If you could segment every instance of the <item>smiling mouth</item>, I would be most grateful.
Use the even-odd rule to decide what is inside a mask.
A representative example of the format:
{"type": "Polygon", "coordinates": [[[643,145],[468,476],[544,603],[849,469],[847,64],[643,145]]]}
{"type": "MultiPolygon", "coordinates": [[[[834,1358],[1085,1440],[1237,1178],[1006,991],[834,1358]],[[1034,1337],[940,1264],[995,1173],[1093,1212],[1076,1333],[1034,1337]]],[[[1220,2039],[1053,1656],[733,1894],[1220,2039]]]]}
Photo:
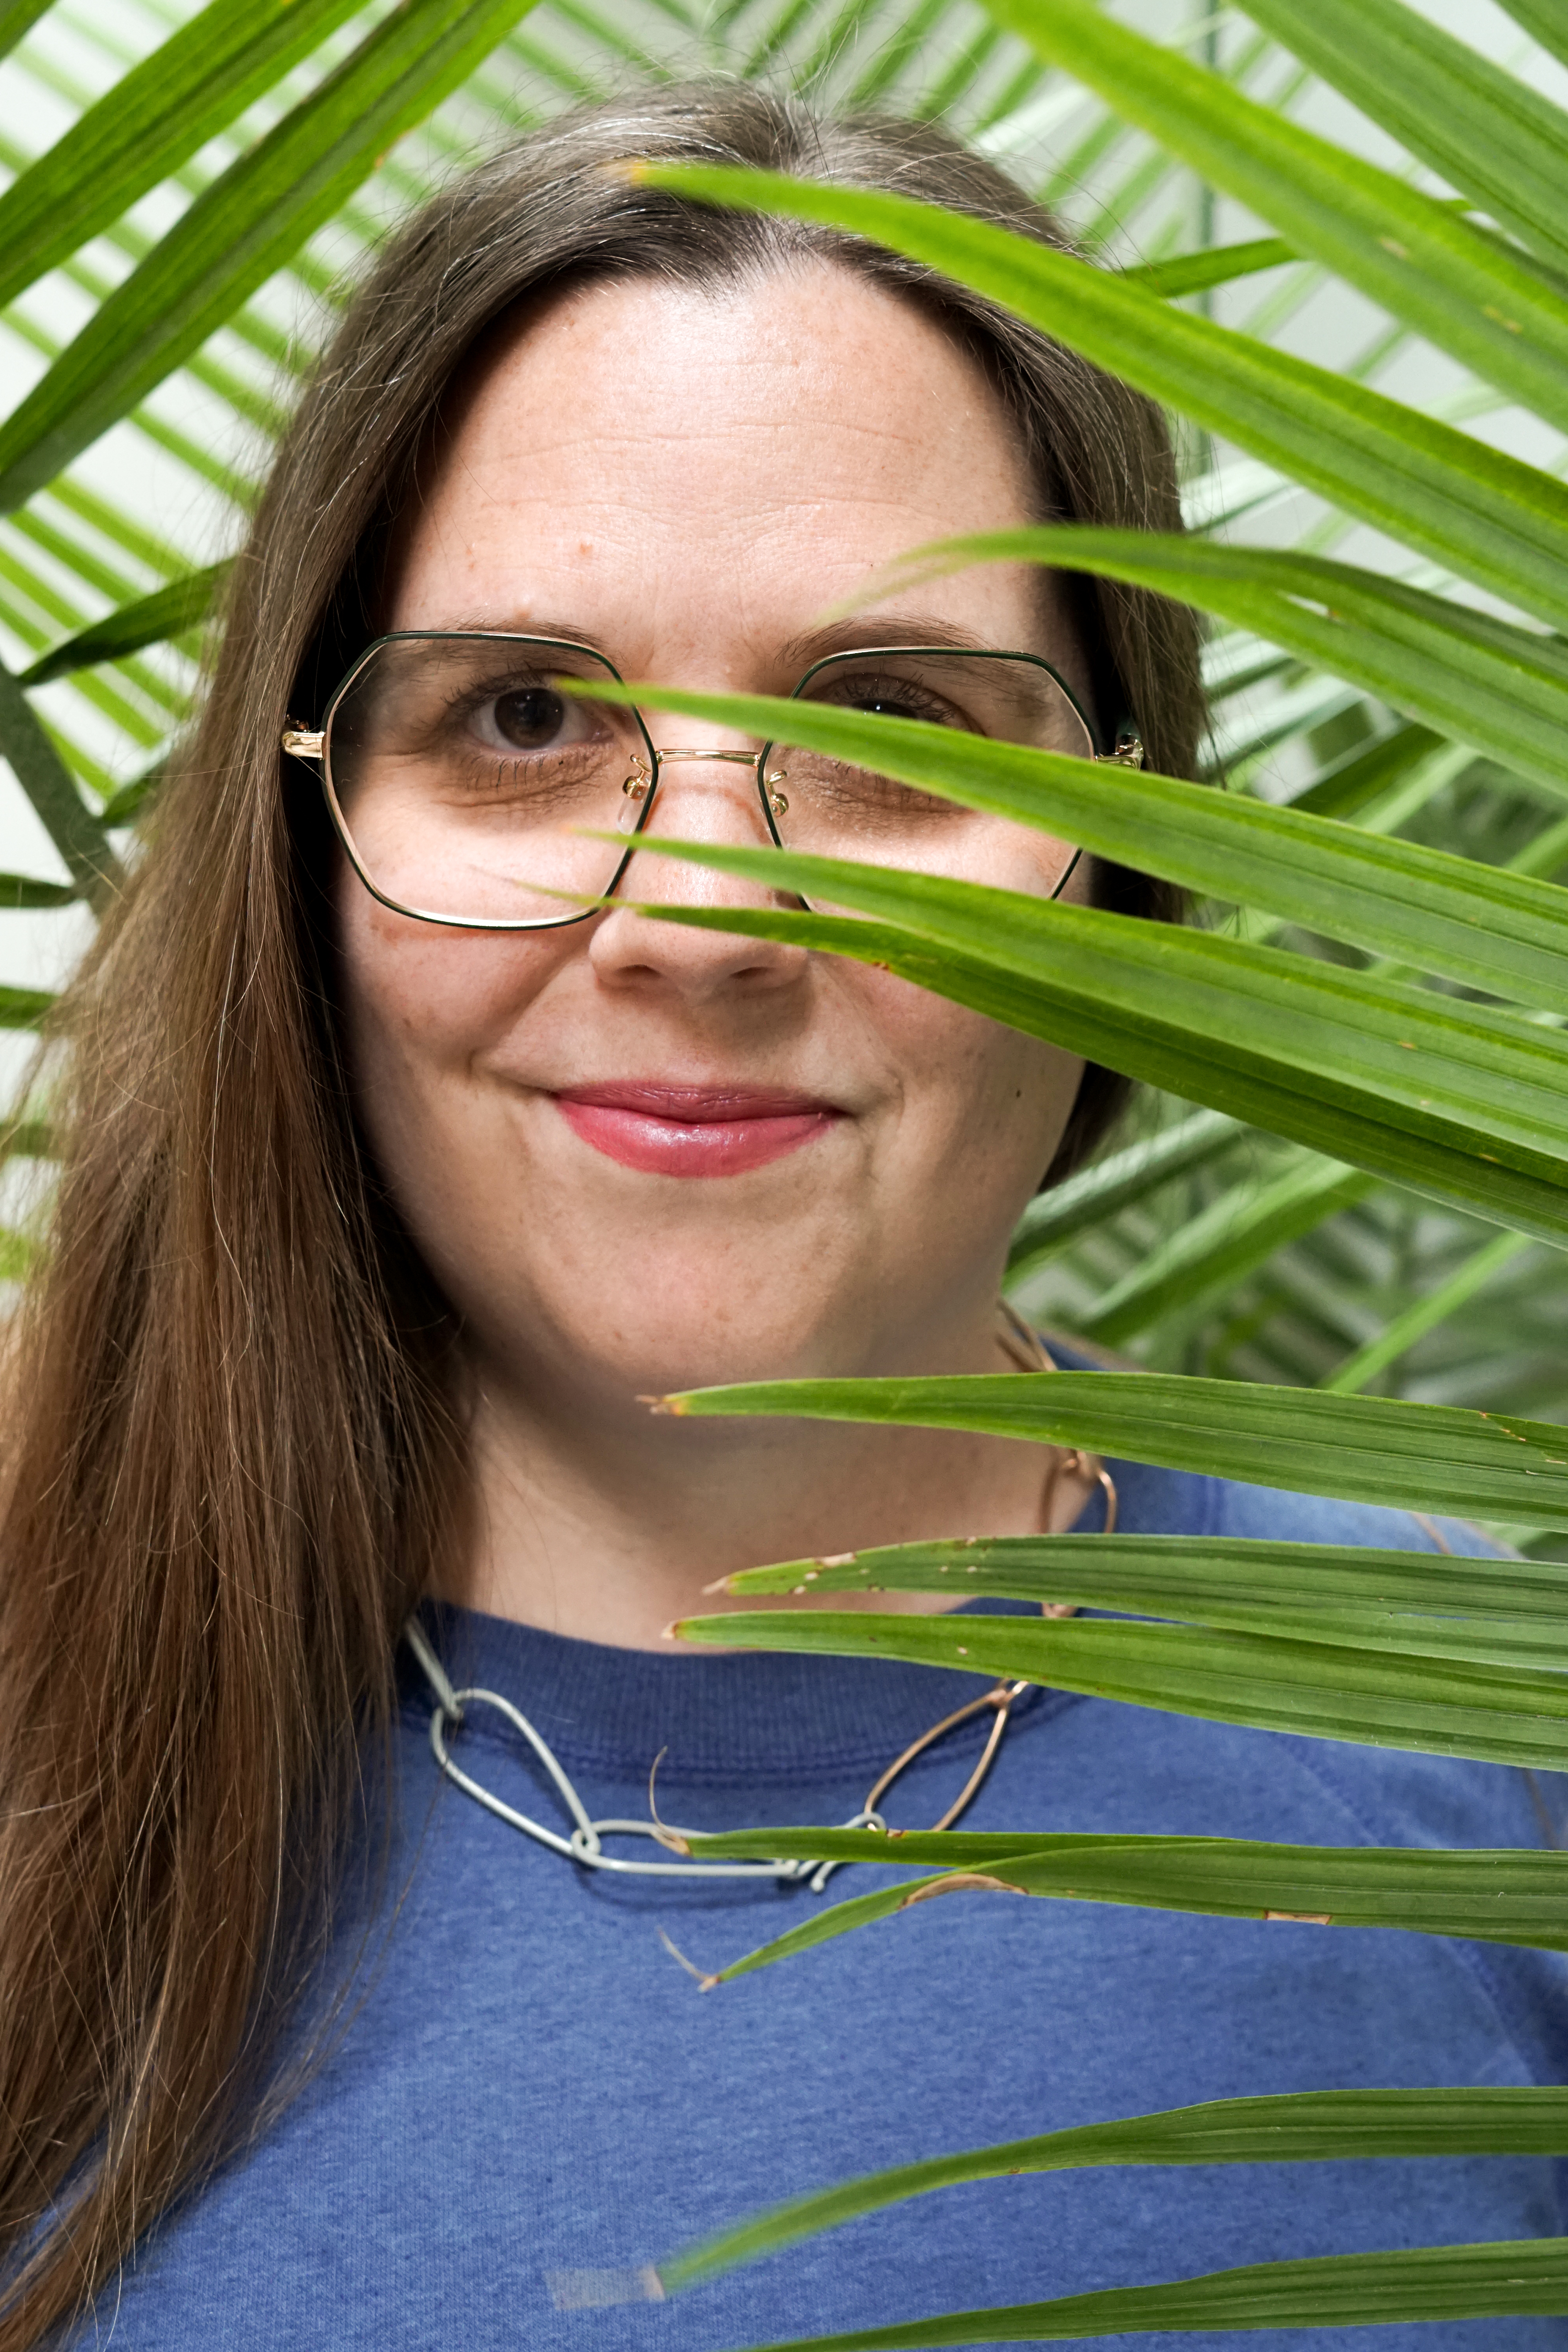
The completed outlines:
{"type": "Polygon", "coordinates": [[[708,1087],[640,1082],[612,1082],[601,1085],[559,1089],[552,1097],[571,1131],[590,1147],[622,1165],[643,1171],[683,1177],[728,1176],[763,1166],[819,1139],[844,1115],[835,1106],[798,1091],[735,1086],[708,1087]]]}

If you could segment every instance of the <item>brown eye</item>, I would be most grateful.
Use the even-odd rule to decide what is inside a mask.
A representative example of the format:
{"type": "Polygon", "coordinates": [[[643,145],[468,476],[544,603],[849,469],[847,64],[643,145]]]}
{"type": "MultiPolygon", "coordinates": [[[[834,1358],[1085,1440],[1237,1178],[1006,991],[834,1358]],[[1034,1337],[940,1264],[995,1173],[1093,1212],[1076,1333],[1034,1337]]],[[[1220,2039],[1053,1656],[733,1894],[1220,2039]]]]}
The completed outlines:
{"type": "Polygon", "coordinates": [[[862,673],[833,681],[826,697],[839,707],[863,713],[967,729],[971,724],[945,694],[936,691],[922,678],[892,673],[879,675],[862,673]]]}
{"type": "Polygon", "coordinates": [[[918,709],[911,697],[884,692],[868,692],[857,696],[846,706],[859,711],[873,715],[909,716],[925,716],[918,709]]]}
{"type": "Polygon", "coordinates": [[[509,747],[523,751],[543,749],[559,738],[567,714],[563,698],[546,686],[534,686],[520,688],[498,697],[493,706],[493,722],[497,732],[509,747]]]}

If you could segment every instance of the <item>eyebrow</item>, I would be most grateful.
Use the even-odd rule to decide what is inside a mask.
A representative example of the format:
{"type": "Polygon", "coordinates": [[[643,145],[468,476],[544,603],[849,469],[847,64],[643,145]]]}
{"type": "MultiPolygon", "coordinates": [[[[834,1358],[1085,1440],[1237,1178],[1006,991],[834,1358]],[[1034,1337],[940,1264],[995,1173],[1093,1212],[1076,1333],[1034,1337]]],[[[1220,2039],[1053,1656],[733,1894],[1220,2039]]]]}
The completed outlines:
{"type": "Polygon", "coordinates": [[[460,614],[439,628],[416,634],[520,636],[560,642],[583,646],[615,666],[604,639],[595,631],[579,623],[545,617],[498,617],[492,614],[460,614]]]}
{"type": "MultiPolygon", "coordinates": [[[[833,654],[862,649],[885,649],[896,646],[941,647],[961,652],[1025,651],[1045,658],[1038,647],[1027,645],[1003,646],[936,614],[915,613],[861,620],[850,617],[814,626],[782,642],[776,656],[779,668],[798,678],[815,663],[833,654]]],[[[515,635],[580,645],[625,675],[609,644],[599,633],[573,620],[542,617],[500,619],[491,614],[461,615],[435,633],[515,635]]]]}
{"type": "Polygon", "coordinates": [[[804,668],[832,654],[862,648],[886,648],[901,646],[941,647],[957,651],[1035,651],[1029,646],[999,646],[976,633],[934,614],[916,613],[858,620],[852,616],[821,625],[787,641],[780,650],[780,661],[804,668]]]}

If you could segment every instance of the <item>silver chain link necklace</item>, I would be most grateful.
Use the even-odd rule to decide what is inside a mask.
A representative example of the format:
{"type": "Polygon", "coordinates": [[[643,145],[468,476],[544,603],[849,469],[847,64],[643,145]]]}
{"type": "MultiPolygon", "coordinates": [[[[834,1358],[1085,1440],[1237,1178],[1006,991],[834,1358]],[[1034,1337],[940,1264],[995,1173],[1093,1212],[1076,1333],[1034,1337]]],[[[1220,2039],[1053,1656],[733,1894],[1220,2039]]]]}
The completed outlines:
{"type": "MultiPolygon", "coordinates": [[[[630,1876],[764,1878],[781,1884],[806,1882],[820,1895],[841,1864],[831,1861],[719,1862],[643,1860],[611,1854],[604,1850],[605,1838],[649,1840],[679,1852],[690,1834],[653,1819],[591,1818],[568,1772],[541,1732],[507,1697],[482,1687],[455,1688],[418,1619],[410,1617],[402,1635],[426,1679],[434,1702],[428,1731],[432,1753],[439,1771],[478,1805],[548,1849],[586,1868],[630,1876]],[[551,1780],[572,1824],[569,1832],[552,1829],[507,1802],[456,1764],[448,1745],[448,1730],[459,1730],[476,1706],[497,1710],[531,1748],[551,1780]]],[[[931,1828],[944,1832],[961,1817],[981,1788],[1002,1742],[1013,1706],[1030,1685],[1004,1680],[933,1725],[901,1753],[873,1784],[862,1808],[842,1827],[887,1830],[878,1807],[888,1790],[910,1764],[943,1736],[988,1709],[995,1717],[979,1757],[956,1800],[931,1828]]],[[[1114,1531],[1117,1507],[1116,1486],[1102,1463],[1077,1451],[1053,1454],[1039,1515],[1048,1529],[1058,1481],[1064,1473],[1081,1472],[1098,1482],[1105,1495],[1105,1534],[1114,1531]]],[[[1021,1371],[1056,1370],[1037,1334],[1002,1300],[999,1305],[1008,1331],[1003,1349],[1021,1371]]],[[[1041,1614],[1060,1617],[1073,1614],[1072,1604],[1041,1603],[1041,1614]]]]}

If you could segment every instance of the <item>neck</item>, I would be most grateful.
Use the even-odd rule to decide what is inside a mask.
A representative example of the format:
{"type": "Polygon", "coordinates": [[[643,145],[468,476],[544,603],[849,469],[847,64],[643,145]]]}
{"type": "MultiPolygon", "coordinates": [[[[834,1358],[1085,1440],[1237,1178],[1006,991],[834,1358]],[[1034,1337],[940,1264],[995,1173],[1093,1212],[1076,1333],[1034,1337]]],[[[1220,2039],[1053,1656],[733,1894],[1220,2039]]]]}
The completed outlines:
{"type": "MultiPolygon", "coordinates": [[[[442,1596],[491,1614],[622,1647],[661,1647],[672,1618],[742,1601],[704,1600],[704,1586],[743,1567],[923,1538],[1037,1532],[1049,1486],[1053,1528],[1071,1526],[1087,1500],[1088,1482],[1076,1469],[1063,1475],[1054,1449],[957,1433],[808,1422],[695,1421],[653,1415],[622,1391],[612,1398],[573,1394],[560,1384],[521,1383],[489,1367],[476,1368],[473,1453],[477,1507],[470,1555],[442,1596]]],[[[988,1310],[983,1328],[936,1370],[974,1372],[1018,1370],[1019,1349],[988,1310]]],[[[943,1605],[934,1596],[826,1596],[822,1605],[925,1610],[943,1605]]]]}

